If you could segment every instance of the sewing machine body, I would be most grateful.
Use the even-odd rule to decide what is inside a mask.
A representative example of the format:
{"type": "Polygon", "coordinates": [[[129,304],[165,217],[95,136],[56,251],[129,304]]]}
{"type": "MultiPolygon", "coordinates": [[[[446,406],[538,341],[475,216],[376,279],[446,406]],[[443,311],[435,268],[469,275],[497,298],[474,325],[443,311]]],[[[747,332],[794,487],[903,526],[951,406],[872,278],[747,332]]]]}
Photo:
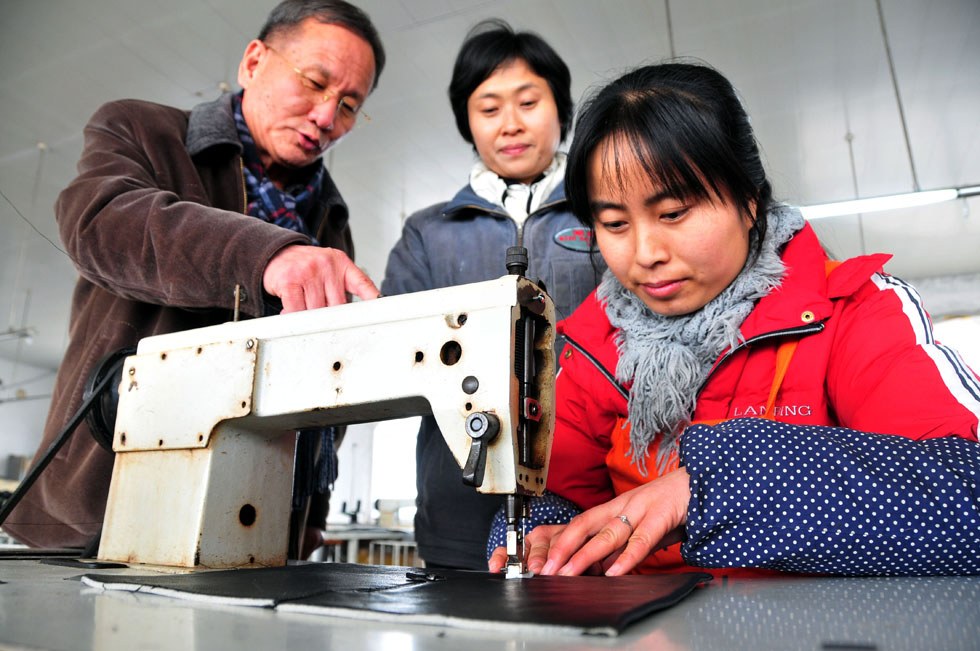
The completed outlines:
{"type": "Polygon", "coordinates": [[[492,281],[227,324],[143,339],[124,367],[113,444],[116,456],[99,555],[104,560],[182,567],[224,567],[285,564],[296,429],[376,421],[432,412],[461,468],[473,460],[475,439],[467,433],[468,417],[486,414],[499,423],[499,434],[481,449],[486,465],[477,469],[475,490],[485,493],[537,495],[544,491],[554,418],[554,310],[548,295],[522,276],[508,276],[492,281]]]}

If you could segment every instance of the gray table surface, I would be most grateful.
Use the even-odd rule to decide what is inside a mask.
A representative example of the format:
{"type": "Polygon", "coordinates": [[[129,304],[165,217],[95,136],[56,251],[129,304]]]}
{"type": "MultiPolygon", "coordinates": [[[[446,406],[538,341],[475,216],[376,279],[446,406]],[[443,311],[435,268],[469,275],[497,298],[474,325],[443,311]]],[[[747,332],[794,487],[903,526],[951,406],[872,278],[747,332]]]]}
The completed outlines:
{"type": "Polygon", "coordinates": [[[131,593],[103,592],[83,586],[77,579],[84,572],[146,574],[146,569],[86,570],[42,564],[36,560],[0,560],[0,649],[103,650],[123,649],[192,650],[251,649],[396,649],[429,650],[540,649],[544,650],[627,649],[708,650],[763,649],[864,650],[980,649],[980,578],[786,578],[715,581],[672,608],[654,614],[632,626],[617,638],[540,635],[525,630],[516,635],[504,629],[480,631],[434,626],[369,622],[335,617],[291,614],[256,608],[220,606],[131,593]]]}

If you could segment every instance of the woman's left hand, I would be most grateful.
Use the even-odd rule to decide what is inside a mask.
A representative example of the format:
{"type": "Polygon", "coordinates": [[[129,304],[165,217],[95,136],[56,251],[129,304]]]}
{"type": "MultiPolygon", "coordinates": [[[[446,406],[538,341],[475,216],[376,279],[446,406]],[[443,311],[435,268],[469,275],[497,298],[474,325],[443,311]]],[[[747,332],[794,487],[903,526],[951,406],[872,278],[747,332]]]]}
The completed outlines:
{"type": "MultiPolygon", "coordinates": [[[[540,573],[544,575],[580,575],[598,566],[604,568],[606,576],[617,576],[627,573],[644,560],[652,552],[682,540],[690,496],[689,474],[681,467],[650,482],[620,495],[575,517],[560,533],[549,541],[547,560],[540,573]]],[[[544,550],[535,549],[538,555],[544,550]]]]}

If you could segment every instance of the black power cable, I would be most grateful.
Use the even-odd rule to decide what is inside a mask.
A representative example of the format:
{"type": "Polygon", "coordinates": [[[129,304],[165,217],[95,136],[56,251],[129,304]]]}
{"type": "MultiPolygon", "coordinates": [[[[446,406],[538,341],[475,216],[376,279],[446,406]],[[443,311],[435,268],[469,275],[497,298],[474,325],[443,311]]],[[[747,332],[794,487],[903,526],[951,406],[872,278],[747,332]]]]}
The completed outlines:
{"type": "Polygon", "coordinates": [[[118,374],[125,360],[125,356],[120,355],[104,373],[101,367],[95,372],[102,375],[84,399],[79,409],[72,417],[53,443],[49,447],[39,461],[30,470],[11,497],[6,502],[0,510],[0,527],[5,522],[10,513],[34,484],[41,473],[45,469],[98,400],[102,397],[105,390],[114,379],[118,384],[119,378],[118,374]]]}

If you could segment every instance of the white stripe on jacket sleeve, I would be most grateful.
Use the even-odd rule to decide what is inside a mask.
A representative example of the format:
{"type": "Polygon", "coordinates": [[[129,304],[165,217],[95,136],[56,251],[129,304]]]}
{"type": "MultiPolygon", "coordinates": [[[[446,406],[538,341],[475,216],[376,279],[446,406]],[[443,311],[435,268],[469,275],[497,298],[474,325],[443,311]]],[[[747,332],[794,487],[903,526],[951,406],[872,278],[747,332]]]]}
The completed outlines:
{"type": "Polygon", "coordinates": [[[980,382],[956,351],[948,347],[937,344],[933,335],[931,321],[923,306],[921,297],[914,287],[895,277],[884,274],[873,274],[872,281],[881,291],[892,291],[900,301],[903,310],[915,335],[916,342],[935,364],[944,384],[956,400],[980,421],[980,382]]]}

